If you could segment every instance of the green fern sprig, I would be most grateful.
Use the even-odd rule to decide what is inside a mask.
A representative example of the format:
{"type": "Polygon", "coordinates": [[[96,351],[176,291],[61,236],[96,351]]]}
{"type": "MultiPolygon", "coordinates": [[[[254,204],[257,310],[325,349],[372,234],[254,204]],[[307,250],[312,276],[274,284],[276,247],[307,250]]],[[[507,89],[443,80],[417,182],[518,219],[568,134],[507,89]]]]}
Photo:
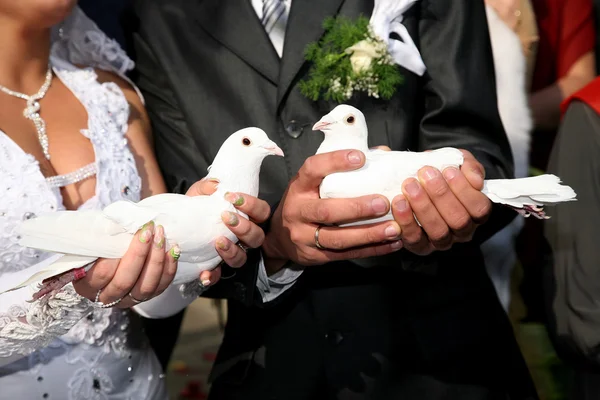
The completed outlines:
{"type": "Polygon", "coordinates": [[[364,15],[353,21],[345,17],[328,17],[323,24],[326,32],[320,41],[308,45],[305,51],[305,59],[312,63],[307,80],[300,82],[300,89],[303,95],[314,101],[322,98],[340,103],[350,99],[355,92],[363,91],[374,97],[379,97],[387,100],[391,98],[402,81],[402,77],[396,65],[389,58],[387,51],[379,57],[372,60],[371,66],[368,70],[355,73],[350,60],[351,55],[345,50],[364,40],[381,41],[370,31],[369,20],[364,15]]]}

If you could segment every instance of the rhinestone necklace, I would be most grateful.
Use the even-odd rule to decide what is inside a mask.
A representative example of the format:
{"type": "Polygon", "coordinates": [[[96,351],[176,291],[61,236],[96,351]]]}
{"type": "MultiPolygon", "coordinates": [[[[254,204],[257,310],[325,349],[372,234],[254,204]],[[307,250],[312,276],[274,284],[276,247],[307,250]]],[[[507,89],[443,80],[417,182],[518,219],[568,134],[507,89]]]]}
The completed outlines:
{"type": "Polygon", "coordinates": [[[51,84],[53,75],[51,66],[49,64],[45,80],[42,86],[36,94],[30,96],[19,92],[13,91],[0,84],[0,91],[1,91],[11,96],[26,100],[27,106],[23,112],[23,116],[33,122],[37,131],[39,141],[47,160],[51,160],[48,149],[48,138],[46,132],[46,126],[45,122],[41,117],[39,113],[40,107],[39,101],[45,96],[51,84]]]}

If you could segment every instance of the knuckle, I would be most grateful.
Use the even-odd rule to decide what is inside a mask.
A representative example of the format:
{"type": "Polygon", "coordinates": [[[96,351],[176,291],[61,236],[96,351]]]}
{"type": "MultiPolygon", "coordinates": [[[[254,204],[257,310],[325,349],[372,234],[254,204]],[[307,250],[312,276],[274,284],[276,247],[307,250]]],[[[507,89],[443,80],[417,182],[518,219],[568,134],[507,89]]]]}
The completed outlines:
{"type": "Polygon", "coordinates": [[[326,204],[320,204],[315,207],[315,217],[316,215],[317,222],[322,223],[328,222],[330,218],[331,214],[331,212],[329,208],[326,204]]]}
{"type": "Polygon", "coordinates": [[[445,196],[449,193],[450,189],[446,183],[441,181],[442,180],[439,180],[434,183],[432,183],[430,188],[430,193],[435,197],[440,198],[445,196]]]}
{"type": "Polygon", "coordinates": [[[333,234],[327,241],[326,239],[326,243],[325,247],[335,250],[340,250],[345,248],[345,244],[343,239],[341,239],[339,235],[337,235],[333,234]]]}
{"type": "Polygon", "coordinates": [[[128,293],[131,289],[133,285],[126,281],[120,280],[116,280],[113,284],[113,286],[116,292],[123,293],[128,293]]]}
{"type": "Polygon", "coordinates": [[[289,232],[290,240],[293,244],[297,246],[301,244],[303,240],[303,236],[299,229],[293,228],[291,228],[289,232]]]}
{"type": "Polygon", "coordinates": [[[298,174],[301,175],[305,175],[310,177],[314,175],[314,172],[316,168],[316,164],[317,164],[314,156],[310,156],[312,157],[307,158],[300,169],[298,174]]]}
{"type": "Polygon", "coordinates": [[[438,228],[429,232],[428,231],[428,236],[431,241],[434,242],[439,243],[443,243],[447,242],[450,235],[449,230],[445,227],[441,228],[438,228]]]}
{"type": "Polygon", "coordinates": [[[485,197],[485,201],[482,201],[478,203],[476,207],[474,212],[473,217],[476,220],[481,221],[487,218],[488,215],[491,211],[492,205],[490,201],[486,198],[485,197]]]}
{"type": "Polygon", "coordinates": [[[451,218],[452,222],[451,228],[455,231],[459,231],[461,232],[466,231],[470,228],[471,224],[471,216],[466,213],[462,212],[461,213],[457,213],[451,218]]]}

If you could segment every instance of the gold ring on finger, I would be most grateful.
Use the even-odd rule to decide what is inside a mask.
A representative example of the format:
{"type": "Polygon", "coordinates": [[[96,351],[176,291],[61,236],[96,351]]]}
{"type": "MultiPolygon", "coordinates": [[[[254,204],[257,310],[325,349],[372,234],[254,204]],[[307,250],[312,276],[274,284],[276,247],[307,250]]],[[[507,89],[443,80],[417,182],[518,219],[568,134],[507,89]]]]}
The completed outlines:
{"type": "Polygon", "coordinates": [[[238,242],[237,245],[244,253],[248,253],[247,252],[249,248],[249,246],[247,246],[241,242],[238,242]]]}
{"type": "Polygon", "coordinates": [[[319,241],[319,237],[320,231],[322,227],[320,224],[316,229],[314,235],[314,242],[317,249],[322,250],[326,250],[326,248],[321,245],[319,241]]]}
{"type": "Polygon", "coordinates": [[[129,298],[136,304],[139,304],[149,300],[148,298],[141,300],[138,299],[133,296],[130,291],[130,293],[128,293],[129,298]]]}

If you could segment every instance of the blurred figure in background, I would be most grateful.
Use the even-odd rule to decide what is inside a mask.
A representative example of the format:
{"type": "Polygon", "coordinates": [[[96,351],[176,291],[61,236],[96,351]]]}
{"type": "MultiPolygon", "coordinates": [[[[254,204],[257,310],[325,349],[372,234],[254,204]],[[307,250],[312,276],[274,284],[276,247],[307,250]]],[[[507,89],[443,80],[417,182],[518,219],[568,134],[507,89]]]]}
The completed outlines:
{"type": "Polygon", "coordinates": [[[559,353],[566,361],[575,366],[576,372],[570,400],[597,400],[600,395],[600,278],[598,238],[600,231],[600,77],[570,98],[563,106],[566,111],[550,160],[548,171],[556,174],[571,185],[577,193],[579,200],[575,203],[560,205],[552,212],[553,216],[545,226],[545,235],[552,249],[554,268],[546,270],[546,304],[551,311],[549,329],[559,353]]]}
{"type": "MultiPolygon", "coordinates": [[[[535,174],[545,171],[560,119],[560,103],[565,99],[593,80],[595,76],[595,32],[592,0],[532,0],[538,26],[539,38],[537,54],[532,83],[530,102],[534,123],[530,155],[530,164],[535,174]]],[[[517,251],[523,268],[524,276],[520,291],[527,310],[526,322],[546,322],[543,303],[542,274],[543,268],[550,268],[549,247],[543,237],[543,222],[531,218],[525,221],[525,225],[517,242],[517,251]]]]}
{"type": "MultiPolygon", "coordinates": [[[[515,177],[519,178],[528,176],[528,161],[530,136],[533,123],[528,103],[528,92],[531,82],[536,51],[537,25],[530,0],[486,0],[486,11],[493,53],[499,113],[511,147],[515,168],[515,177]],[[513,10],[506,7],[509,3],[517,9],[513,10]]],[[[494,285],[502,306],[508,313],[511,291],[511,273],[516,262],[515,240],[524,223],[523,218],[515,218],[512,223],[497,233],[482,245],[486,268],[494,285]]]]}

